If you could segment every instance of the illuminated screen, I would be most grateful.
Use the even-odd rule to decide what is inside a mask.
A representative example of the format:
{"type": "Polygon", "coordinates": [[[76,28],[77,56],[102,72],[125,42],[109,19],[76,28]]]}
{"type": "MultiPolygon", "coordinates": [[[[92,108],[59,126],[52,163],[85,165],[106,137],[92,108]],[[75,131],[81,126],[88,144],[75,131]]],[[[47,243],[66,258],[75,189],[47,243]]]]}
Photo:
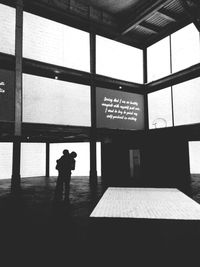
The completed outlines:
{"type": "Polygon", "coordinates": [[[90,90],[89,86],[73,83],[47,78],[25,74],[23,74],[23,122],[38,123],[57,124],[63,125],[86,126],[91,126],[90,90]]]}
{"type": "Polygon", "coordinates": [[[12,160],[13,152],[12,154],[13,148],[13,144],[10,142],[0,142],[0,163],[1,161],[0,168],[0,179],[2,179],[11,178],[12,174],[12,160]]]}
{"type": "Polygon", "coordinates": [[[14,55],[15,53],[15,28],[16,12],[14,8],[1,4],[0,5],[0,52],[1,52],[14,55]]]}
{"type": "Polygon", "coordinates": [[[46,164],[46,147],[45,143],[21,143],[21,176],[24,177],[30,177],[41,176],[45,176],[46,164]]]}
{"type": "Polygon", "coordinates": [[[14,121],[14,72],[0,69],[0,121],[14,121]]]}
{"type": "Polygon", "coordinates": [[[115,78],[134,82],[139,83],[143,83],[143,54],[142,50],[128,45],[99,36],[97,36],[96,41],[96,70],[97,74],[103,75],[115,78]]]}
{"type": "Polygon", "coordinates": [[[97,88],[96,93],[96,103],[97,111],[96,109],[97,123],[97,127],[100,128],[120,129],[129,130],[139,130],[144,129],[144,100],[142,95],[134,93],[130,93],[113,90],[102,88],[97,88]]]}
{"type": "Polygon", "coordinates": [[[148,76],[148,82],[150,82],[161,78],[166,76],[170,74],[170,42],[169,37],[167,37],[165,38],[149,47],[148,46],[147,53],[147,58],[148,76]]]}
{"type": "Polygon", "coordinates": [[[148,94],[148,105],[149,125],[149,129],[154,129],[158,128],[171,127],[172,125],[172,104],[171,97],[172,99],[171,93],[171,89],[170,87],[148,94]]]}
{"type": "Polygon", "coordinates": [[[174,124],[175,126],[191,124],[199,123],[200,121],[200,89],[199,91],[200,85],[200,77],[193,79],[173,86],[173,92],[174,114],[174,124]]]}
{"type": "MultiPolygon", "coordinates": [[[[50,176],[58,176],[58,172],[55,168],[57,158],[58,160],[62,155],[62,153],[64,149],[68,149],[70,153],[71,152],[74,151],[77,153],[76,164],[75,170],[72,171],[72,176],[89,176],[90,168],[90,144],[87,142],[78,143],[74,142],[75,143],[56,143],[50,144],[50,176]]],[[[101,174],[101,152],[100,143],[98,142],[96,147],[97,151],[97,175],[100,176],[101,174]]]]}
{"type": "Polygon", "coordinates": [[[194,25],[193,23],[192,23],[176,32],[171,35],[172,55],[172,69],[173,73],[181,70],[191,66],[200,62],[200,36],[198,31],[194,25]]]}
{"type": "Polygon", "coordinates": [[[24,57],[40,61],[71,68],[86,71],[90,71],[90,61],[89,38],[89,33],[73,28],[51,20],[44,18],[25,12],[24,11],[23,36],[23,57],[24,57]]]}
{"type": "Polygon", "coordinates": [[[190,169],[190,173],[193,174],[200,174],[200,141],[190,141],[189,144],[189,155],[190,169]]]}

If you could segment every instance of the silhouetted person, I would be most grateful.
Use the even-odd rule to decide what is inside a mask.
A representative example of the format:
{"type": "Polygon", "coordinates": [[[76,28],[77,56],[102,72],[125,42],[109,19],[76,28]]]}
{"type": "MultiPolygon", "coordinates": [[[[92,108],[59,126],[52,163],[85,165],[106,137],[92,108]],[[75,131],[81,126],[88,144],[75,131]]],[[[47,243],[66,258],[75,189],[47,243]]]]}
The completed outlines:
{"type": "MultiPolygon", "coordinates": [[[[69,151],[66,149],[64,150],[63,151],[63,155],[57,161],[56,168],[58,171],[58,176],[56,184],[55,195],[55,200],[62,200],[64,187],[64,184],[68,184],[69,187],[69,185],[71,174],[71,163],[69,151]]],[[[69,190],[68,188],[68,192],[69,194],[69,190]]],[[[66,185],[65,188],[66,190],[66,185]]]]}
{"type": "Polygon", "coordinates": [[[70,171],[68,177],[67,175],[67,179],[65,179],[65,200],[67,200],[68,202],[69,198],[69,195],[70,185],[72,170],[75,170],[75,167],[76,163],[75,158],[77,157],[77,153],[73,151],[73,153],[72,151],[69,155],[69,165],[70,171]]]}

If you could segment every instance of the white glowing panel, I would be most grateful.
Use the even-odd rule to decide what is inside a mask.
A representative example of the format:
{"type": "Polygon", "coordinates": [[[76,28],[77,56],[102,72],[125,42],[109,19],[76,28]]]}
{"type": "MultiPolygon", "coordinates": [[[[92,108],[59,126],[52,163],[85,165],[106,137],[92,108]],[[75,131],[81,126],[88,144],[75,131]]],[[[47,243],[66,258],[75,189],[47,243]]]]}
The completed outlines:
{"type": "Polygon", "coordinates": [[[11,178],[12,174],[12,166],[13,144],[9,142],[3,142],[1,143],[0,144],[0,179],[2,179],[11,178]]]}
{"type": "Polygon", "coordinates": [[[89,39],[89,34],[86,32],[64,25],[60,23],[25,12],[24,11],[23,44],[23,57],[32,59],[57,65],[71,68],[86,71],[90,71],[90,62],[89,39]]]}
{"type": "Polygon", "coordinates": [[[147,48],[147,62],[148,78],[148,82],[150,82],[166,76],[170,74],[170,41],[169,37],[167,37],[162,40],[158,42],[147,48]]]}
{"type": "Polygon", "coordinates": [[[101,176],[101,144],[102,143],[98,142],[96,144],[96,153],[97,167],[96,165],[97,171],[97,175],[100,176],[101,176]]]}
{"type": "Polygon", "coordinates": [[[195,24],[191,24],[187,26],[174,33],[171,37],[172,47],[172,72],[176,72],[180,70],[184,69],[200,62],[200,36],[198,31],[194,25],[195,24]]]}
{"type": "Polygon", "coordinates": [[[67,125],[84,126],[91,126],[90,95],[90,87],[85,85],[78,84],[51,79],[47,78],[24,74],[23,77],[23,122],[40,123],[67,125]]]}
{"type": "Polygon", "coordinates": [[[0,52],[1,52],[13,55],[15,54],[15,27],[16,11],[14,8],[1,4],[0,5],[0,52]]]}
{"type": "Polygon", "coordinates": [[[196,78],[173,86],[173,92],[174,114],[174,122],[175,126],[182,125],[198,123],[200,123],[200,78],[196,78]]]}
{"type": "Polygon", "coordinates": [[[200,141],[190,141],[189,144],[189,151],[190,167],[190,173],[193,174],[200,174],[200,141]]]}
{"type": "Polygon", "coordinates": [[[97,35],[96,42],[96,70],[97,74],[99,74],[115,78],[134,82],[139,83],[143,83],[143,54],[142,50],[120,43],[97,35]]]}
{"type": "Polygon", "coordinates": [[[44,143],[21,143],[21,177],[30,177],[41,176],[45,176],[46,164],[46,144],[44,143]]]}
{"type": "Polygon", "coordinates": [[[149,129],[162,128],[168,127],[172,126],[172,111],[171,92],[171,88],[167,88],[151,93],[148,94],[148,105],[149,125],[149,129]]]}
{"type": "MultiPolygon", "coordinates": [[[[69,151],[70,152],[75,151],[77,154],[76,163],[76,167],[74,171],[72,171],[72,176],[89,176],[90,168],[90,144],[86,142],[87,143],[81,142],[83,143],[60,143],[50,144],[50,176],[57,176],[58,172],[55,168],[56,164],[56,160],[60,158],[64,149],[68,149],[69,151]]],[[[101,158],[100,151],[100,143],[97,143],[97,175],[101,176],[101,161],[100,156],[101,158]]]]}
{"type": "Polygon", "coordinates": [[[173,188],[131,188],[109,187],[104,194],[92,212],[90,216],[92,218],[125,218],[129,219],[133,218],[142,219],[153,219],[176,220],[200,220],[200,205],[195,201],[177,189],[173,188]]]}

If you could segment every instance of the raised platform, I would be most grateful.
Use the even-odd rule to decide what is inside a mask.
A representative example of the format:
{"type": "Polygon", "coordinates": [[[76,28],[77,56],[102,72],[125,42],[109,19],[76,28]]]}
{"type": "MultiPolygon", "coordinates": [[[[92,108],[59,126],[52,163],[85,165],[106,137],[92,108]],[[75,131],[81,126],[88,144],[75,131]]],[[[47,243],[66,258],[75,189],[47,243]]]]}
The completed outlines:
{"type": "Polygon", "coordinates": [[[90,233],[92,248],[94,254],[100,251],[102,255],[116,264],[123,262],[123,266],[128,266],[129,262],[133,262],[137,266],[182,266],[182,264],[191,264],[198,254],[198,248],[200,240],[200,205],[180,191],[172,188],[120,188],[109,187],[106,191],[90,215],[90,233]]]}
{"type": "Polygon", "coordinates": [[[159,219],[182,220],[200,220],[200,205],[196,202],[177,189],[169,188],[117,188],[112,187],[108,188],[91,214],[90,217],[102,218],[129,218],[152,219],[159,219]]]}

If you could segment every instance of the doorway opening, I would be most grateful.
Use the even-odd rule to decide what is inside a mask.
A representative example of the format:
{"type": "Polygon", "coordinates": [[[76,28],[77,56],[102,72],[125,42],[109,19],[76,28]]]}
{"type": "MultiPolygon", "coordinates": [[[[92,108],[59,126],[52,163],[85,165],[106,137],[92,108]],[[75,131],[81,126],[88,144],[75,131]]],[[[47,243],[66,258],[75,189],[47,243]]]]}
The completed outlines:
{"type": "Polygon", "coordinates": [[[140,182],[141,168],[141,157],[140,150],[138,149],[130,149],[129,152],[129,157],[130,175],[130,179],[131,185],[135,186],[139,186],[140,182]]]}

